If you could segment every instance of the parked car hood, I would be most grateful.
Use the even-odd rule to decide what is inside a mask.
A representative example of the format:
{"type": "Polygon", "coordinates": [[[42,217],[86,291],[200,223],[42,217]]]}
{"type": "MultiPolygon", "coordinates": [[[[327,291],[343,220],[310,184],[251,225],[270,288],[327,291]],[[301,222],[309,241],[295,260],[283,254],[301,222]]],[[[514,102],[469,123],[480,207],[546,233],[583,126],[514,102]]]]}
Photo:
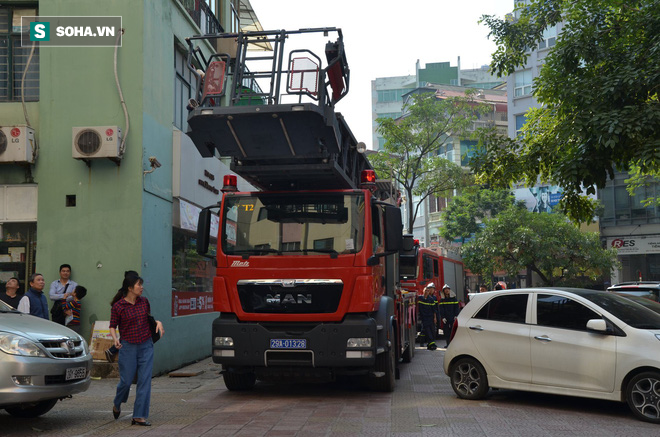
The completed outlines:
{"type": "Polygon", "coordinates": [[[44,339],[53,338],[71,337],[75,338],[80,336],[70,329],[64,326],[42,318],[27,314],[16,312],[2,312],[0,315],[0,331],[4,332],[8,332],[24,336],[37,341],[44,339]]]}

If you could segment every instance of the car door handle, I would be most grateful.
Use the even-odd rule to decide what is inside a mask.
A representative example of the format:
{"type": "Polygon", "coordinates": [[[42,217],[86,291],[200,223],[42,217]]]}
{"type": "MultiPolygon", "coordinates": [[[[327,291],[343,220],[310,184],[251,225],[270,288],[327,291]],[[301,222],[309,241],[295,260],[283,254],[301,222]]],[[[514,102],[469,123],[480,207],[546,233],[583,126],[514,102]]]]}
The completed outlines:
{"type": "Polygon", "coordinates": [[[485,329],[478,325],[476,326],[470,326],[469,329],[477,331],[482,331],[485,329]]]}
{"type": "Polygon", "coordinates": [[[540,341],[546,342],[550,342],[552,341],[551,338],[550,338],[546,336],[535,336],[534,338],[540,341]]]}

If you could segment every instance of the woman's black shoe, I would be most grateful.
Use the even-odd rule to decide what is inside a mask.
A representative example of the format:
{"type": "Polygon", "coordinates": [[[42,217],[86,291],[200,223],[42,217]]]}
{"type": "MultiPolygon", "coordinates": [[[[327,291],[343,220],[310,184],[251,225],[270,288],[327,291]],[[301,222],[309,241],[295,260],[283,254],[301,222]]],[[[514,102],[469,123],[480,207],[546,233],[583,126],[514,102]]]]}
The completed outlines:
{"type": "Polygon", "coordinates": [[[116,421],[119,418],[121,411],[120,409],[115,409],[117,408],[113,406],[113,416],[116,421]]]}
{"type": "Polygon", "coordinates": [[[138,421],[132,418],[131,425],[149,426],[151,426],[151,424],[150,422],[145,420],[146,421],[138,421]]]}

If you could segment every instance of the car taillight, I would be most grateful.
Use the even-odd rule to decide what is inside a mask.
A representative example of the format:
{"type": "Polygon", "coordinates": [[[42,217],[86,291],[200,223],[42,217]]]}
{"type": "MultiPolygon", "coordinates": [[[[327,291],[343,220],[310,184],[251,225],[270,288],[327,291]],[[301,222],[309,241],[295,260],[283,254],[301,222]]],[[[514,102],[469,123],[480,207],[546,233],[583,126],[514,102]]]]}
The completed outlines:
{"type": "Polygon", "coordinates": [[[450,343],[453,339],[457,330],[458,326],[458,319],[456,318],[455,317],[452,327],[449,341],[450,343]]]}

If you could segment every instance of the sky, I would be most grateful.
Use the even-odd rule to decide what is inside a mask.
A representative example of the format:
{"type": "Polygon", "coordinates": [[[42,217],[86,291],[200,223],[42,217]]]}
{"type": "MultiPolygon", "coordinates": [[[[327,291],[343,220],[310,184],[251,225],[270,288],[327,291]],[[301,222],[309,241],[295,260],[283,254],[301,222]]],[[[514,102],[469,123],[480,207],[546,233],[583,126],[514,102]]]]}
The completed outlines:
{"type": "Polygon", "coordinates": [[[494,15],[501,18],[513,10],[515,0],[470,0],[456,1],[434,0],[249,0],[264,30],[313,28],[318,27],[337,27],[342,29],[346,54],[350,72],[350,87],[348,95],[336,105],[336,110],[343,114],[357,140],[365,142],[372,149],[371,118],[371,81],[380,77],[402,76],[414,74],[417,59],[422,69],[426,63],[441,62],[450,62],[451,66],[456,66],[459,55],[462,69],[478,68],[489,63],[496,46],[487,37],[489,28],[477,22],[483,14],[494,15]]]}

